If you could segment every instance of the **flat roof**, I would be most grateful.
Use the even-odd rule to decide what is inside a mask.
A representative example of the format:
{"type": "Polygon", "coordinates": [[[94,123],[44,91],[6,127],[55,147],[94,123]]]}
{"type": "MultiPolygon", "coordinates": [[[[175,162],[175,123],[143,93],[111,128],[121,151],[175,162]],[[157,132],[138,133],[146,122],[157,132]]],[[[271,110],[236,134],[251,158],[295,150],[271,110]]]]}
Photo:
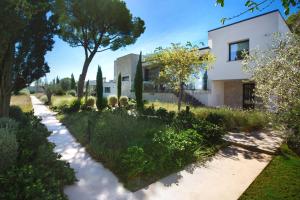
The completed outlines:
{"type": "Polygon", "coordinates": [[[255,18],[256,18],[266,15],[273,13],[278,12],[284,21],[286,20],[284,18],[278,9],[275,10],[273,10],[259,15],[244,19],[245,20],[242,20],[226,25],[216,28],[212,29],[207,32],[209,32],[224,28],[230,26],[246,21],[251,20],[255,18]]]}

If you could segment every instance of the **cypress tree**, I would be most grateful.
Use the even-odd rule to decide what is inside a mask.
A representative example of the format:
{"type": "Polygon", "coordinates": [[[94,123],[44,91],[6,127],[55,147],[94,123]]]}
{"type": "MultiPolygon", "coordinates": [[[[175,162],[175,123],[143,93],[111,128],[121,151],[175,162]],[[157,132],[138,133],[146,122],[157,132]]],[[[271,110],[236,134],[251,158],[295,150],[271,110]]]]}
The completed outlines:
{"type": "Polygon", "coordinates": [[[96,80],[96,105],[98,109],[99,110],[103,109],[105,107],[103,100],[103,84],[102,71],[100,66],[98,66],[98,68],[96,80]]]}
{"type": "Polygon", "coordinates": [[[56,84],[59,84],[60,82],[59,78],[58,77],[57,75],[56,80],[56,84]]]}
{"type": "Polygon", "coordinates": [[[207,70],[205,70],[205,72],[203,76],[203,90],[207,90],[208,89],[207,80],[208,82],[208,77],[207,70]]]}
{"type": "Polygon", "coordinates": [[[141,51],[139,58],[139,60],[137,65],[135,77],[134,82],[135,97],[136,97],[137,108],[138,110],[142,110],[143,108],[143,101],[142,97],[143,89],[143,82],[142,65],[142,53],[141,51]]]}
{"type": "Polygon", "coordinates": [[[73,73],[71,75],[71,89],[74,90],[76,89],[76,84],[75,79],[73,73]]]}
{"type": "Polygon", "coordinates": [[[86,103],[88,98],[89,92],[89,79],[86,84],[85,97],[85,103],[86,103]]]}
{"type": "Polygon", "coordinates": [[[119,100],[121,95],[122,85],[121,77],[121,73],[120,72],[118,76],[117,88],[117,92],[118,102],[119,100]]]}

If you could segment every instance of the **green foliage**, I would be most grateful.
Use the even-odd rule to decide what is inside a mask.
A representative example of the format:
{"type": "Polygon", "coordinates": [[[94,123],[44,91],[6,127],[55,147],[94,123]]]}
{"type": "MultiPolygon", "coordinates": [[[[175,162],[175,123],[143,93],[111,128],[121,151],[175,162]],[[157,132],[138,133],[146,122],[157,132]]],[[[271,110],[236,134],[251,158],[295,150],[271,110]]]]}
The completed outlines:
{"type": "Polygon", "coordinates": [[[16,161],[17,156],[18,144],[16,139],[15,130],[16,132],[15,122],[12,120],[7,120],[4,118],[0,118],[1,123],[0,134],[0,173],[14,165],[16,161]]]}
{"type": "Polygon", "coordinates": [[[170,47],[164,48],[158,47],[153,54],[147,57],[147,62],[160,67],[160,71],[158,81],[168,86],[178,92],[179,96],[178,101],[178,111],[180,111],[183,92],[184,88],[183,85],[188,82],[193,74],[198,74],[201,69],[208,69],[215,59],[211,53],[204,53],[204,54],[199,51],[199,47],[188,42],[184,45],[178,44],[173,43],[170,47]]]}
{"type": "Polygon", "coordinates": [[[166,124],[163,119],[174,117],[174,112],[168,113],[162,109],[157,112],[158,116],[150,117],[129,115],[125,109],[116,109],[114,110],[105,110],[100,113],[96,112],[81,112],[68,115],[64,115],[62,120],[68,127],[71,132],[81,144],[85,144],[88,150],[93,157],[101,161],[105,166],[113,171],[124,183],[129,189],[136,190],[156,180],[180,169],[188,164],[197,160],[201,160],[213,154],[217,149],[215,145],[220,144],[219,139],[217,142],[213,140],[219,132],[215,124],[212,128],[206,127],[200,131],[200,127],[188,129],[182,129],[178,128],[172,123],[166,124]],[[91,139],[90,143],[86,144],[87,121],[92,118],[95,123],[89,128],[91,133],[91,139]],[[211,131],[206,135],[201,131],[205,130],[211,131]],[[208,144],[207,138],[212,141],[208,144]]]}
{"type": "MultiPolygon", "coordinates": [[[[75,180],[74,171],[69,166],[69,164],[59,159],[59,155],[53,152],[54,145],[48,142],[47,138],[50,134],[45,127],[40,124],[40,120],[34,117],[32,113],[24,114],[18,108],[11,108],[10,116],[17,121],[19,125],[17,129],[14,131],[18,146],[17,156],[14,164],[8,169],[3,172],[0,172],[0,199],[22,199],[26,200],[33,199],[47,199],[52,200],[61,199],[66,200],[67,198],[64,194],[63,187],[68,184],[72,184],[75,180]]],[[[11,131],[9,135],[14,135],[11,131]]]]}
{"type": "Polygon", "coordinates": [[[102,71],[100,66],[98,66],[98,68],[96,80],[96,105],[98,110],[102,110],[105,106],[104,102],[103,101],[103,82],[102,71]]]}
{"type": "Polygon", "coordinates": [[[143,79],[142,62],[142,51],[139,56],[138,64],[137,64],[135,77],[134,80],[134,88],[136,100],[136,105],[138,110],[143,110],[143,97],[142,99],[143,91],[143,79]]]}
{"type": "Polygon", "coordinates": [[[287,18],[286,22],[293,33],[298,34],[296,35],[300,35],[300,11],[299,11],[296,13],[291,15],[287,18]]]}
{"type": "Polygon", "coordinates": [[[74,90],[75,92],[76,88],[76,83],[73,73],[71,75],[71,79],[70,86],[71,90],[74,90]]]}
{"type": "Polygon", "coordinates": [[[85,110],[90,111],[94,109],[95,101],[95,99],[93,98],[88,98],[86,102],[85,103],[81,105],[81,110],[85,110]]]}
{"type": "Polygon", "coordinates": [[[299,156],[300,154],[300,101],[299,104],[298,104],[288,111],[280,116],[280,120],[285,124],[286,124],[288,135],[287,143],[290,149],[291,149],[297,153],[299,156]]]}
{"type": "Polygon", "coordinates": [[[76,91],[74,90],[69,90],[68,92],[67,90],[67,95],[69,95],[75,97],[76,95],[76,91]]]}
{"type": "Polygon", "coordinates": [[[118,0],[71,0],[73,1],[65,0],[56,1],[54,12],[58,17],[59,25],[61,29],[59,33],[61,38],[73,47],[77,47],[80,46],[84,48],[85,55],[85,59],[81,75],[78,82],[78,95],[80,99],[83,94],[84,83],[89,66],[96,53],[108,50],[112,50],[114,51],[120,48],[135,43],[136,39],[145,31],[144,21],[138,17],[133,17],[129,10],[126,6],[125,2],[118,0]]]}
{"type": "Polygon", "coordinates": [[[67,77],[68,78],[64,78],[60,80],[59,84],[63,91],[65,91],[65,92],[71,89],[71,79],[67,77]]]}
{"type": "Polygon", "coordinates": [[[80,100],[76,99],[72,101],[68,109],[67,108],[67,112],[78,112],[80,110],[81,102],[80,100]]]}
{"type": "Polygon", "coordinates": [[[207,70],[205,70],[203,77],[203,90],[207,90],[208,88],[208,84],[207,86],[208,82],[208,77],[207,70]]]}
{"type": "Polygon", "coordinates": [[[108,105],[114,107],[117,105],[118,101],[118,100],[117,96],[113,95],[110,95],[108,98],[108,105]]]}
{"type": "Polygon", "coordinates": [[[147,174],[152,172],[154,168],[154,162],[150,159],[152,159],[149,155],[145,154],[145,153],[142,147],[134,146],[128,147],[126,152],[122,154],[121,161],[121,167],[125,170],[127,171],[127,175],[129,179],[135,177],[142,176],[143,174],[147,174]]]}
{"type": "Polygon", "coordinates": [[[122,82],[121,73],[119,73],[117,83],[117,96],[118,100],[119,100],[121,96],[122,86],[122,82]]]}
{"type": "Polygon", "coordinates": [[[119,100],[120,106],[124,107],[128,105],[128,101],[129,101],[127,96],[121,96],[119,100]]]}
{"type": "Polygon", "coordinates": [[[251,74],[251,78],[256,84],[255,95],[261,99],[266,107],[271,110],[277,110],[277,112],[285,112],[299,103],[300,93],[300,73],[299,69],[300,55],[300,36],[295,34],[283,35],[278,34],[274,38],[272,48],[264,51],[260,50],[257,50],[246,56],[242,63],[245,71],[251,74]]]}
{"type": "Polygon", "coordinates": [[[85,92],[85,103],[87,101],[89,94],[90,90],[89,92],[89,80],[87,81],[85,87],[86,85],[85,92]]]}
{"type": "Polygon", "coordinates": [[[171,123],[173,120],[176,114],[174,111],[170,111],[169,113],[166,109],[160,107],[160,108],[156,110],[155,115],[165,122],[167,123],[171,123]]]}

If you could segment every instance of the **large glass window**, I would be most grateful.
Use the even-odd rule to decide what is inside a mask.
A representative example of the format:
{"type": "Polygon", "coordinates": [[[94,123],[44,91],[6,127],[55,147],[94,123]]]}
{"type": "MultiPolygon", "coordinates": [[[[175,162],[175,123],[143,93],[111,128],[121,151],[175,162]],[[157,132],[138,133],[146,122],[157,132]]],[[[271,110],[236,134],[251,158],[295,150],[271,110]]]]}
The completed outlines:
{"type": "Polygon", "coordinates": [[[249,52],[249,40],[244,40],[246,41],[242,41],[229,44],[229,61],[232,61],[239,60],[243,59],[243,53],[245,50],[248,54],[249,52]]]}

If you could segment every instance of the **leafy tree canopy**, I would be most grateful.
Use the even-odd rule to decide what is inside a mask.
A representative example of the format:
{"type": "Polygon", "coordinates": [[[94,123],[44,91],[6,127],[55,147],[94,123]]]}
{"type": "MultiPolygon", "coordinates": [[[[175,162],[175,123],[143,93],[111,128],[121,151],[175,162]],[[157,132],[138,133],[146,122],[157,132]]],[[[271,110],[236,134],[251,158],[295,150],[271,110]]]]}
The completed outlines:
{"type": "Polygon", "coordinates": [[[297,13],[290,15],[286,21],[289,27],[293,33],[300,35],[300,11],[297,12],[297,13]]]}
{"type": "Polygon", "coordinates": [[[80,46],[84,48],[85,55],[85,59],[81,75],[78,84],[78,97],[81,98],[83,94],[83,90],[84,82],[87,72],[90,63],[97,52],[102,52],[108,50],[116,50],[129,44],[133,44],[136,40],[145,30],[144,21],[137,17],[134,18],[126,6],[125,2],[118,0],[56,0],[56,7],[55,11],[59,17],[60,37],[65,41],[69,43],[72,47],[76,47],[80,46]]]}
{"type": "MultiPolygon", "coordinates": [[[[158,66],[161,66],[159,77],[160,81],[168,85],[175,90],[179,91],[179,96],[182,96],[183,90],[183,84],[187,83],[193,75],[198,75],[201,69],[207,69],[212,64],[214,60],[214,56],[209,53],[202,53],[199,51],[199,47],[188,42],[186,45],[176,44],[172,43],[171,47],[163,48],[160,47],[155,50],[154,54],[150,55],[146,58],[146,61],[158,66]]],[[[178,103],[178,110],[180,110],[181,98],[179,98],[178,103]]]]}
{"type": "Polygon", "coordinates": [[[266,106],[272,109],[276,109],[279,111],[286,111],[298,104],[300,105],[300,56],[300,37],[294,33],[285,37],[279,35],[275,36],[273,48],[265,51],[257,50],[246,56],[243,64],[245,71],[251,74],[253,80],[256,84],[256,95],[262,99],[266,106]]]}

